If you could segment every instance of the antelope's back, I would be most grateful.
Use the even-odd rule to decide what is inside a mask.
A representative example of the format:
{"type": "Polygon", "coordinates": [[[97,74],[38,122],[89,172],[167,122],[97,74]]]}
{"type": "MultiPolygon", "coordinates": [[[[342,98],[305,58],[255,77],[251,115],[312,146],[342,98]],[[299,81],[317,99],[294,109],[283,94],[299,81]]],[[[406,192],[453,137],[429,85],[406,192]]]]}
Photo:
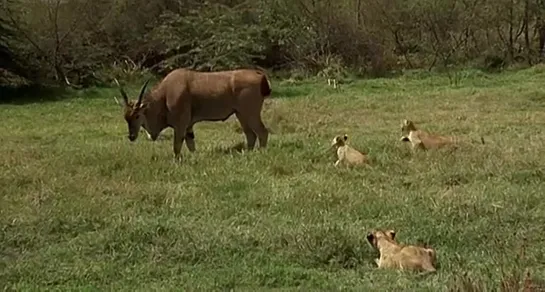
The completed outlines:
{"type": "Polygon", "coordinates": [[[261,71],[250,69],[242,69],[225,71],[207,72],[202,72],[185,69],[180,69],[175,72],[171,72],[172,76],[168,76],[173,86],[181,89],[185,96],[190,96],[194,100],[210,100],[225,99],[234,101],[243,92],[249,95],[257,96],[261,95],[263,79],[268,85],[268,81],[265,76],[261,71]]]}
{"type": "Polygon", "coordinates": [[[250,91],[253,97],[266,97],[271,94],[270,84],[265,73],[259,70],[251,69],[240,69],[233,71],[233,85],[235,93],[238,93],[244,90],[250,91]]]}
{"type": "Polygon", "coordinates": [[[192,71],[190,75],[189,79],[187,83],[187,90],[193,97],[209,99],[210,98],[212,99],[226,97],[230,97],[233,91],[231,83],[231,75],[227,72],[223,71],[217,72],[202,72],[192,71]]]}

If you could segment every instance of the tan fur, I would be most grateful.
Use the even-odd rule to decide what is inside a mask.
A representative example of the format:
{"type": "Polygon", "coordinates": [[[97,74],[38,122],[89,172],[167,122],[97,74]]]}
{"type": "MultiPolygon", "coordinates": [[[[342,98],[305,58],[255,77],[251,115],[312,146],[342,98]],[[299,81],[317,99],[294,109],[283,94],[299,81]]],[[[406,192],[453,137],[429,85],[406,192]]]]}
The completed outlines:
{"type": "Polygon", "coordinates": [[[340,164],[351,166],[356,165],[360,165],[368,162],[368,159],[366,155],[348,145],[347,146],[348,135],[340,136],[340,135],[333,138],[331,146],[336,148],[337,155],[338,159],[335,163],[335,168],[340,164]]]}
{"type": "Polygon", "coordinates": [[[261,112],[264,99],[271,94],[270,82],[265,74],[259,70],[247,69],[213,72],[201,72],[185,69],[176,69],[171,72],[158,84],[154,86],[150,92],[144,93],[149,81],[145,83],[136,102],[130,102],[123,88],[119,86],[124,102],[124,116],[129,128],[129,140],[135,141],[141,126],[148,132],[151,139],[155,141],[162,130],[171,126],[174,130],[173,150],[175,158],[181,159],[181,148],[185,139],[189,151],[195,151],[193,128],[194,124],[201,121],[225,121],[234,113],[241,125],[247,140],[247,148],[253,149],[258,138],[260,147],[266,147],[269,133],[262,121],[261,112]]]}
{"type": "Polygon", "coordinates": [[[367,234],[367,239],[372,246],[379,251],[380,257],[374,260],[379,268],[434,272],[436,271],[436,264],[437,258],[435,249],[409,245],[403,245],[398,243],[395,239],[395,232],[391,230],[384,231],[380,230],[376,230],[367,234]]]}
{"type": "MultiPolygon", "coordinates": [[[[400,140],[404,142],[410,142],[413,150],[420,149],[424,150],[433,149],[437,149],[447,147],[456,147],[465,141],[458,137],[454,136],[444,136],[435,134],[431,134],[425,131],[416,128],[413,122],[409,120],[404,120],[402,123],[402,136],[400,140]]],[[[484,140],[481,136],[481,143],[484,144],[484,140]]]]}

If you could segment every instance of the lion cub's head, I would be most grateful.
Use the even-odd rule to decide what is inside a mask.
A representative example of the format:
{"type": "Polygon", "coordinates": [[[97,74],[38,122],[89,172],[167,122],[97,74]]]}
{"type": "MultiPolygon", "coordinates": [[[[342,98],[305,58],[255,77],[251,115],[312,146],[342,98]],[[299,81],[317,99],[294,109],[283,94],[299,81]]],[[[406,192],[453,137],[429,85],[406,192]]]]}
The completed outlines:
{"type": "Polygon", "coordinates": [[[417,130],[413,122],[409,120],[405,119],[402,123],[401,129],[401,133],[402,135],[400,140],[404,142],[408,142],[410,141],[409,136],[411,131],[415,131],[417,130]]]}
{"type": "Polygon", "coordinates": [[[331,147],[340,147],[345,146],[347,141],[348,141],[348,137],[345,133],[345,135],[339,135],[334,137],[331,144],[331,147]]]}
{"type": "Polygon", "coordinates": [[[368,160],[366,154],[363,153],[355,149],[347,144],[348,137],[345,133],[345,135],[339,135],[334,137],[331,143],[331,148],[336,148],[337,156],[338,160],[336,161],[334,165],[337,166],[341,164],[346,165],[358,165],[365,164],[368,160]]]}
{"type": "Polygon", "coordinates": [[[386,231],[380,230],[374,230],[370,232],[369,232],[366,237],[369,243],[376,249],[378,249],[378,242],[382,240],[384,240],[395,243],[395,236],[396,234],[394,230],[384,230],[386,231]]]}
{"type": "Polygon", "coordinates": [[[436,251],[432,248],[423,247],[412,245],[399,244],[395,239],[396,233],[392,230],[388,230],[384,231],[380,230],[375,230],[367,234],[367,239],[374,249],[379,250],[380,256],[375,261],[379,268],[391,268],[405,270],[418,270],[432,272],[436,270],[436,251]]]}

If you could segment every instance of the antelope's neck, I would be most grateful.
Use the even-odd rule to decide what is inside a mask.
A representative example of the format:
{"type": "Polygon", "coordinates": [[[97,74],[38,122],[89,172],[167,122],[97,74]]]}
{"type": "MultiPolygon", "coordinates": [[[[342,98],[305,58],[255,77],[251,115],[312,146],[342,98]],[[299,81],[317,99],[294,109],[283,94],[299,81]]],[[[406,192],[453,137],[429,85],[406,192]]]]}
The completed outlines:
{"type": "Polygon", "coordinates": [[[147,91],[142,98],[142,102],[151,106],[155,103],[155,101],[152,96],[152,91],[147,91]]]}
{"type": "Polygon", "coordinates": [[[148,104],[146,109],[143,114],[144,114],[145,122],[149,132],[152,137],[157,137],[161,131],[165,129],[167,126],[166,118],[166,114],[162,107],[160,103],[156,101],[150,101],[148,104]]]}

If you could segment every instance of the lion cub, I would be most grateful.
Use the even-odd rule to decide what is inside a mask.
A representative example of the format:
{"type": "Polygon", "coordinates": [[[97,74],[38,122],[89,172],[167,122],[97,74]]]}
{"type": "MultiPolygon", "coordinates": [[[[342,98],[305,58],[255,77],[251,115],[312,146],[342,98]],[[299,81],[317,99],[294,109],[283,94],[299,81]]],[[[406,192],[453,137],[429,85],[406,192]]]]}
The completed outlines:
{"type": "MultiPolygon", "coordinates": [[[[410,142],[412,146],[412,149],[420,149],[424,150],[431,149],[436,149],[441,148],[447,146],[457,146],[461,142],[462,142],[460,138],[453,136],[443,136],[429,133],[425,131],[417,129],[412,121],[405,119],[402,124],[401,130],[402,132],[402,136],[400,140],[404,142],[410,142]]],[[[484,144],[484,140],[481,136],[481,143],[484,144]]]]}
{"type": "Polygon", "coordinates": [[[346,134],[342,136],[338,135],[332,141],[331,147],[337,147],[337,155],[338,159],[335,163],[335,168],[340,164],[349,165],[351,166],[356,165],[360,165],[368,162],[367,155],[353,148],[347,144],[348,138],[346,134]]]}
{"type": "Polygon", "coordinates": [[[410,245],[404,245],[398,244],[395,240],[395,231],[391,230],[384,231],[376,230],[367,234],[367,239],[372,246],[379,251],[380,257],[375,260],[379,268],[390,268],[394,269],[407,270],[431,272],[436,272],[436,251],[433,249],[410,245]]]}

